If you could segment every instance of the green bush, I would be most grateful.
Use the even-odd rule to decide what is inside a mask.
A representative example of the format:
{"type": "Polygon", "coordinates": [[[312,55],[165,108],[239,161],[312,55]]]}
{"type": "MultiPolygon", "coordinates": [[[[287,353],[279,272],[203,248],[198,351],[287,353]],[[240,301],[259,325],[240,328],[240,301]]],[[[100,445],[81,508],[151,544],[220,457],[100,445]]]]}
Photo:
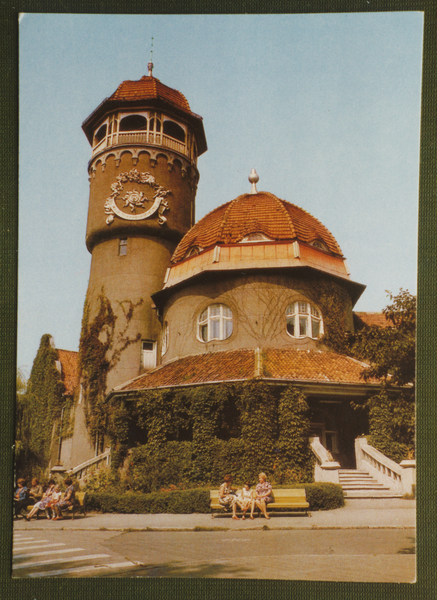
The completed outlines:
{"type": "MultiPolygon", "coordinates": [[[[106,513],[157,514],[173,514],[210,513],[209,500],[209,489],[202,488],[189,490],[177,490],[169,492],[155,492],[147,494],[133,492],[122,494],[118,494],[102,492],[90,492],[87,496],[87,509],[91,511],[100,511],[106,513]]],[[[344,506],[344,499],[341,486],[329,483],[294,484],[292,488],[305,488],[307,500],[312,511],[323,510],[331,510],[344,506]]]]}
{"type": "Polygon", "coordinates": [[[147,494],[139,493],[133,493],[117,494],[102,492],[103,493],[92,492],[87,495],[87,509],[109,513],[156,514],[164,514],[164,513],[175,514],[209,513],[209,491],[202,489],[196,489],[194,490],[187,490],[167,492],[155,492],[147,494]]]}
{"type": "Polygon", "coordinates": [[[296,485],[295,487],[304,487],[306,492],[306,498],[310,505],[310,510],[316,511],[321,510],[330,510],[339,508],[344,506],[344,498],[343,491],[340,485],[332,483],[313,483],[309,484],[296,485]]]}

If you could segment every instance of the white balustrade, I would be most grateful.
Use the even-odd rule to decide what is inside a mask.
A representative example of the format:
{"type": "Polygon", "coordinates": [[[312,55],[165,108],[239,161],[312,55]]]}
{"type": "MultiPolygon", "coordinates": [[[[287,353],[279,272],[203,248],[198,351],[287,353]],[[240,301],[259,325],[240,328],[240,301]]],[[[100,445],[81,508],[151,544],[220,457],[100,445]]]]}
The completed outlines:
{"type": "Polygon", "coordinates": [[[332,457],[327,449],[321,444],[319,437],[312,437],[310,440],[310,445],[316,460],[314,475],[315,482],[322,482],[339,483],[339,474],[340,464],[332,459],[332,457]]]}
{"type": "Polygon", "coordinates": [[[415,484],[415,475],[416,465],[414,460],[404,460],[399,464],[393,461],[376,449],[368,444],[366,438],[362,437],[355,440],[356,465],[358,470],[362,470],[368,472],[379,482],[389,487],[395,493],[399,494],[412,495],[415,484]]]}
{"type": "Polygon", "coordinates": [[[164,134],[155,132],[139,131],[132,131],[128,132],[121,132],[110,134],[93,147],[92,155],[94,156],[106,148],[114,147],[118,145],[138,144],[164,146],[185,156],[189,156],[189,150],[186,144],[178,141],[164,134]]]}

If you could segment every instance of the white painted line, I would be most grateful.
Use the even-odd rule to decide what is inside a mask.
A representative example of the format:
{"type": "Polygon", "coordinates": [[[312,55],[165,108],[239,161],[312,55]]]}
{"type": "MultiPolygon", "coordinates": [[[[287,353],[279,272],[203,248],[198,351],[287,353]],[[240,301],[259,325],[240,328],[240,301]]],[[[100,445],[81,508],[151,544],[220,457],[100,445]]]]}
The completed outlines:
{"type": "Polygon", "coordinates": [[[30,538],[34,541],[20,541],[16,544],[13,545],[17,546],[15,545],[21,545],[25,546],[26,545],[33,544],[37,541],[38,543],[47,542],[50,540],[38,540],[34,538],[30,538]]]}
{"type": "Polygon", "coordinates": [[[23,558],[27,558],[46,555],[53,554],[51,553],[56,552],[58,554],[62,554],[72,552],[80,551],[84,551],[84,549],[82,548],[72,548],[74,549],[55,550],[40,552],[33,553],[17,554],[14,555],[14,559],[17,557],[23,558]]]}
{"type": "Polygon", "coordinates": [[[34,578],[39,577],[53,577],[61,575],[68,574],[79,573],[91,570],[97,571],[103,569],[112,569],[132,567],[138,566],[134,563],[130,562],[120,562],[122,563],[117,563],[102,565],[91,565],[83,567],[65,569],[53,571],[48,571],[40,573],[33,573],[28,576],[34,578]]]}
{"type": "Polygon", "coordinates": [[[88,555],[80,557],[76,557],[55,559],[48,560],[44,561],[34,562],[32,561],[20,564],[21,565],[13,565],[13,569],[14,571],[19,569],[47,565],[51,564],[71,562],[71,561],[88,560],[100,558],[106,558],[110,556],[106,554],[98,554],[94,555],[88,555]]]}
{"type": "MultiPolygon", "coordinates": [[[[40,549],[42,548],[41,543],[37,545],[24,547],[19,547],[21,548],[14,547],[13,552],[14,555],[19,551],[29,550],[40,549]]],[[[43,548],[48,548],[55,547],[64,546],[67,544],[63,543],[54,543],[52,544],[45,544],[44,543],[43,548]]]]}
{"type": "Polygon", "coordinates": [[[18,540],[22,542],[23,541],[31,540],[35,540],[35,538],[33,537],[24,538],[20,536],[13,536],[13,540],[15,541],[18,540]]]}

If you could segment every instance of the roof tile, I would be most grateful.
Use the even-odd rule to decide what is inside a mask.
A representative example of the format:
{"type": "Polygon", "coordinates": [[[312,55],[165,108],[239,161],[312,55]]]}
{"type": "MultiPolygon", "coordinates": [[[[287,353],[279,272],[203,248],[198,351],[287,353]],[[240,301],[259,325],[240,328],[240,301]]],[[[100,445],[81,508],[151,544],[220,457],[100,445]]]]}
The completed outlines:
{"type": "Polygon", "coordinates": [[[66,350],[57,349],[58,354],[58,358],[62,366],[62,378],[66,389],[65,391],[65,395],[72,395],[76,389],[79,383],[78,354],[78,352],[66,350]]]}
{"type": "MultiPolygon", "coordinates": [[[[367,365],[347,356],[329,352],[268,348],[262,351],[252,349],[227,351],[187,356],[170,362],[115,388],[116,392],[222,382],[231,381],[248,380],[257,376],[256,363],[256,352],[260,352],[262,363],[262,378],[283,381],[308,381],[326,383],[364,384],[361,374],[367,365]]],[[[369,383],[378,383],[373,378],[369,383]]]]}
{"type": "Polygon", "coordinates": [[[244,194],[212,211],[197,223],[184,237],[176,249],[171,262],[176,263],[184,259],[189,249],[195,246],[205,249],[217,244],[227,244],[238,243],[247,235],[251,233],[260,232],[275,241],[288,240],[297,240],[305,243],[309,243],[317,239],[321,239],[332,253],[342,256],[341,250],[334,237],[323,224],[307,212],[295,205],[280,199],[268,192],[260,192],[256,194],[244,194]]]}
{"type": "Polygon", "coordinates": [[[191,112],[188,101],[182,93],[167,86],[160,82],[160,80],[152,76],[143,76],[140,80],[136,81],[127,80],[122,82],[108,100],[127,101],[131,101],[153,99],[159,99],[167,102],[187,112],[191,112]]]}

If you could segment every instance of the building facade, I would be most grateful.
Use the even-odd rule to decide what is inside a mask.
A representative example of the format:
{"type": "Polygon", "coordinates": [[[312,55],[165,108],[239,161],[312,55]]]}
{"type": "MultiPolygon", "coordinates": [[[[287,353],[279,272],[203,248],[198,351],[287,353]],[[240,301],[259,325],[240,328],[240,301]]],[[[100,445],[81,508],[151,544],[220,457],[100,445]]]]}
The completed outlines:
{"type": "MultiPolygon", "coordinates": [[[[207,148],[202,118],[192,112],[184,95],[155,79],[149,64],[149,74],[138,81],[126,81],[88,117],[82,126],[92,148],[89,166],[90,191],[86,243],[92,257],[85,312],[89,323],[95,320],[104,301],[113,313],[112,328],[102,327],[97,336],[102,344],[111,335],[106,347],[108,370],[103,393],[109,403],[124,402],[142,390],[170,389],[256,380],[279,386],[293,385],[303,390],[309,401],[312,432],[343,467],[355,467],[354,440],[367,428],[362,416],[351,408],[351,401],[365,400],[379,385],[379,381],[364,381],[361,374],[367,366],[341,353],[341,340],[353,332],[357,318],[352,309],[366,287],[352,280],[347,262],[334,236],[321,222],[300,207],[269,192],[257,190],[258,177],[252,169],[247,193],[224,203],[195,224],[195,199],[198,180],[197,159],[207,148]]],[[[81,455],[83,464],[104,453],[107,439],[85,445],[90,456],[81,455]]],[[[78,418],[70,445],[81,443],[86,420],[78,418]]],[[[86,414],[87,389],[80,392],[80,414],[86,414]]],[[[64,452],[66,469],[76,468],[71,450],[69,460],[64,452]]]]}

